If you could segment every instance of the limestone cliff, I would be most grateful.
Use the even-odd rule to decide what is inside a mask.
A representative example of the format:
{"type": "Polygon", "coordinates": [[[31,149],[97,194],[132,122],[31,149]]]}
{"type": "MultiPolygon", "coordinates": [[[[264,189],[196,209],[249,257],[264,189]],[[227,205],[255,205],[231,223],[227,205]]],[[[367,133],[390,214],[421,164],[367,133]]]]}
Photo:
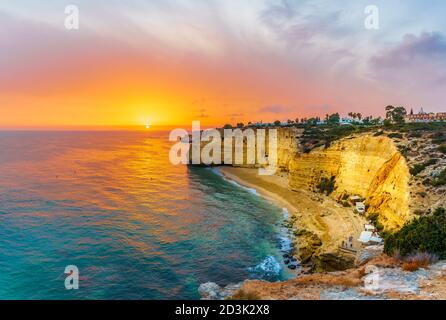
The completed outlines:
{"type": "Polygon", "coordinates": [[[357,195],[365,198],[369,213],[378,213],[380,222],[389,230],[399,229],[410,217],[408,204],[409,198],[408,182],[410,177],[406,162],[395,146],[392,140],[386,137],[376,137],[369,135],[362,136],[344,139],[335,143],[327,149],[321,148],[315,150],[308,154],[297,154],[289,164],[289,183],[291,188],[295,190],[304,188],[312,190],[323,177],[335,177],[335,191],[332,196],[336,197],[342,194],[357,195]]]}
{"type": "MultiPolygon", "coordinates": [[[[233,174],[241,176],[244,181],[254,181],[255,187],[261,187],[269,192],[276,193],[295,209],[290,211],[292,220],[290,225],[296,236],[293,253],[304,264],[311,266],[312,270],[335,270],[344,269],[354,266],[356,255],[341,249],[341,245],[349,237],[353,237],[356,247],[360,247],[357,240],[366,222],[366,218],[353,212],[353,208],[343,207],[336,200],[347,195],[357,195],[365,199],[368,213],[376,213],[381,224],[388,230],[396,230],[402,227],[412,216],[409,206],[410,198],[409,182],[410,176],[406,161],[390,138],[371,134],[355,135],[336,141],[331,146],[313,149],[310,153],[304,153],[301,143],[303,131],[295,128],[278,128],[277,150],[279,171],[276,175],[281,179],[270,177],[259,178],[238,172],[233,174]],[[335,180],[334,192],[328,197],[314,192],[323,177],[335,180]]],[[[246,164],[246,154],[257,150],[248,149],[248,142],[243,140],[243,163],[233,167],[259,167],[259,163],[246,164]]]]}

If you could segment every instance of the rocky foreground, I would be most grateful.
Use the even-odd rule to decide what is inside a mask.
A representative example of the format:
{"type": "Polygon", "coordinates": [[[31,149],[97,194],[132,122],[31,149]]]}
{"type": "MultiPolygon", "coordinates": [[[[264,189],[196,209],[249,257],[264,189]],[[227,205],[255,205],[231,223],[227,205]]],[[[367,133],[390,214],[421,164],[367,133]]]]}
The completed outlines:
{"type": "Polygon", "coordinates": [[[440,261],[428,267],[419,269],[415,271],[403,271],[400,262],[393,258],[381,254],[358,268],[335,272],[304,275],[288,281],[271,283],[263,281],[249,280],[237,285],[232,285],[222,288],[213,282],[200,285],[199,291],[203,299],[291,300],[385,300],[389,299],[408,300],[441,300],[446,299],[446,261],[440,261]]]}

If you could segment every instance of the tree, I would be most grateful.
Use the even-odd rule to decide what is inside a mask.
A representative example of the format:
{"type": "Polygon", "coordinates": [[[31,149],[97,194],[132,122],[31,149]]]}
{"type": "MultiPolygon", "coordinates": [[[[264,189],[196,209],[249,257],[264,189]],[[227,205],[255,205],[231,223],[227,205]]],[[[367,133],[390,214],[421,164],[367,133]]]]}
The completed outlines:
{"type": "Polygon", "coordinates": [[[392,114],[394,109],[396,109],[391,105],[389,105],[385,108],[386,112],[386,119],[393,121],[392,120],[392,114]]]}
{"type": "Polygon", "coordinates": [[[244,124],[242,123],[237,123],[237,128],[244,128],[244,124]]]}
{"type": "Polygon", "coordinates": [[[363,120],[363,124],[365,125],[369,125],[371,123],[372,117],[373,116],[367,116],[369,117],[365,117],[363,120]]]}
{"type": "Polygon", "coordinates": [[[327,123],[330,124],[339,124],[340,120],[340,116],[339,113],[333,113],[335,114],[327,115],[328,116],[327,123]]]}
{"type": "Polygon", "coordinates": [[[225,124],[223,128],[226,129],[232,129],[233,128],[231,124],[225,124]]]}
{"type": "Polygon", "coordinates": [[[390,121],[390,123],[402,124],[406,121],[404,119],[407,114],[407,109],[406,111],[405,107],[399,106],[401,107],[395,107],[390,105],[386,107],[386,120],[390,121]]]}
{"type": "Polygon", "coordinates": [[[275,121],[274,122],[275,127],[276,126],[280,126],[281,125],[281,121],[277,120],[275,121]]]}
{"type": "Polygon", "coordinates": [[[372,125],[376,125],[380,124],[382,119],[381,117],[379,117],[371,119],[371,123],[372,125]]]}
{"type": "Polygon", "coordinates": [[[405,117],[407,114],[407,110],[403,107],[402,106],[394,109],[392,115],[393,122],[397,123],[398,124],[403,124],[405,121],[405,117]]]}
{"type": "Polygon", "coordinates": [[[318,118],[312,117],[314,118],[311,118],[307,120],[306,119],[306,123],[313,125],[316,125],[318,122],[318,118]]]}

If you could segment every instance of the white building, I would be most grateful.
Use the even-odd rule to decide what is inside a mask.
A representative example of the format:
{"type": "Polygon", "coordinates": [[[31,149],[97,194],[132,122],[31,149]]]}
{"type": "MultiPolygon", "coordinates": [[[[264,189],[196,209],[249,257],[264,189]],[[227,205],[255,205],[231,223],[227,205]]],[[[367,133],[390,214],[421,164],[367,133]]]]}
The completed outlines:
{"type": "Polygon", "coordinates": [[[363,214],[365,213],[366,209],[364,202],[356,202],[356,211],[357,209],[358,213],[363,214]]]}
{"type": "Polygon", "coordinates": [[[383,240],[380,236],[375,233],[371,231],[363,231],[360,236],[358,240],[360,242],[365,245],[369,245],[382,244],[383,240]]]}

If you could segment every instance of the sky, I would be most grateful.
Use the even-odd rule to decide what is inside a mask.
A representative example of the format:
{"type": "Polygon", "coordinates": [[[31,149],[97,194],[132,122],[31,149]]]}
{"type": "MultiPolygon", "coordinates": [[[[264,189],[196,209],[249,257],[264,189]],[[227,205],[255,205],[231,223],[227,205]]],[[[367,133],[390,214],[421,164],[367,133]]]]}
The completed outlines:
{"type": "Polygon", "coordinates": [[[412,0],[325,0],[146,0],[68,0],[0,0],[0,128],[32,128],[124,126],[139,126],[149,122],[153,125],[190,125],[192,120],[199,120],[204,125],[221,125],[227,123],[284,120],[334,113],[360,112],[364,115],[383,115],[388,104],[435,112],[446,111],[445,95],[446,89],[446,2],[439,0],[422,1],[412,0]],[[79,8],[79,30],[65,29],[65,7],[74,4],[79,8]],[[368,4],[379,7],[379,29],[368,30],[364,25],[368,4]]]}

